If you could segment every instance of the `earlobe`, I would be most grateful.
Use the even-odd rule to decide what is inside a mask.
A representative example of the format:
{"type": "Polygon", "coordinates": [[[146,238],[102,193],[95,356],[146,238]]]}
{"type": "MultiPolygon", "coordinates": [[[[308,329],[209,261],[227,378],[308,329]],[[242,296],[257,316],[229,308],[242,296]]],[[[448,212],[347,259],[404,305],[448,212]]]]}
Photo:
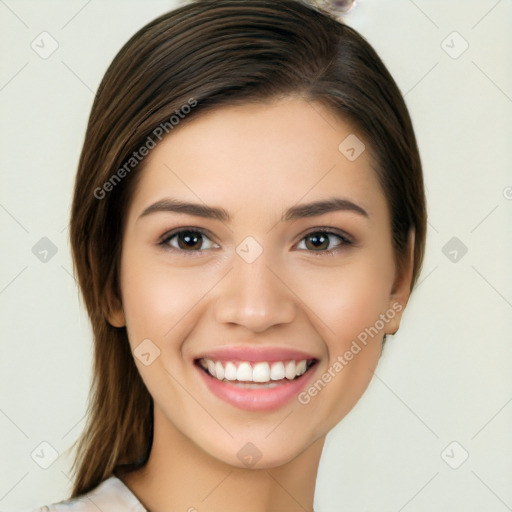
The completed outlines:
{"type": "Polygon", "coordinates": [[[114,327],[116,327],[120,328],[125,326],[126,324],[124,313],[122,309],[118,310],[120,311],[116,311],[107,315],[107,319],[110,324],[114,327]]]}
{"type": "Polygon", "coordinates": [[[389,300],[389,317],[392,317],[386,326],[385,334],[395,334],[399,328],[402,315],[410,296],[414,262],[415,231],[412,227],[408,235],[407,257],[400,272],[396,274],[389,300]]]}
{"type": "Polygon", "coordinates": [[[120,328],[126,326],[126,321],[123,308],[120,300],[116,298],[112,298],[111,296],[106,300],[105,311],[105,316],[109,324],[115,327],[120,328]]]}

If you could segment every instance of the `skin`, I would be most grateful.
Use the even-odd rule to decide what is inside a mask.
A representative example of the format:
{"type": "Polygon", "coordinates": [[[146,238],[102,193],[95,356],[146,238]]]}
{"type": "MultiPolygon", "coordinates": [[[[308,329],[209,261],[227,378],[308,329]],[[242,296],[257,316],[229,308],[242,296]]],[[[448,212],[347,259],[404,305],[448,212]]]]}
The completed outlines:
{"type": "Polygon", "coordinates": [[[390,218],[386,199],[379,186],[368,149],[351,162],[337,148],[355,129],[319,104],[292,97],[273,102],[225,107],[191,119],[177,128],[150,153],[130,205],[124,230],[120,275],[122,302],[108,317],[113,326],[126,326],[132,351],[146,338],[157,346],[161,354],[147,367],[135,356],[136,365],[154,401],[154,440],[147,465],[121,478],[150,511],[255,512],[312,510],[317,470],[326,435],[352,409],[369,384],[380,355],[383,334],[396,332],[410,292],[413,247],[411,238],[408,264],[400,275],[396,272],[391,241],[390,218]],[[379,331],[307,405],[294,400],[271,412],[242,411],[208,392],[192,360],[214,346],[251,345],[299,348],[320,359],[314,368],[316,382],[350,347],[355,338],[399,302],[402,309],[379,331]],[[172,212],[157,212],[139,217],[148,206],[167,197],[225,208],[233,218],[228,222],[172,212]],[[285,222],[280,218],[288,207],[334,197],[349,199],[366,210],[368,218],[353,211],[335,211],[285,222]],[[176,235],[166,246],[158,243],[175,228],[206,229],[206,236],[191,248],[176,235]],[[236,247],[248,236],[254,237],[264,251],[250,264],[236,253],[236,247]],[[236,454],[249,441],[263,454],[257,465],[247,468],[236,454]],[[309,236],[322,227],[333,232],[318,250],[309,236]],[[347,246],[335,233],[347,233],[354,243],[347,246]]]}

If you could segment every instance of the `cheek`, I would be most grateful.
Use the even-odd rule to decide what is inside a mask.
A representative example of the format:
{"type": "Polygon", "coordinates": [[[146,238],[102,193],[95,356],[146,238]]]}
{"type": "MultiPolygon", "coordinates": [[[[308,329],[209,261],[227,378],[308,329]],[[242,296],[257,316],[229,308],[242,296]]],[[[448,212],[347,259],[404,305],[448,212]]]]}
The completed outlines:
{"type": "Polygon", "coordinates": [[[327,360],[321,369],[319,379],[312,383],[312,388],[306,392],[301,403],[308,403],[311,413],[326,418],[326,424],[330,428],[334,427],[354,406],[363,394],[372,378],[380,356],[383,332],[383,323],[381,315],[388,310],[389,298],[394,272],[394,267],[391,248],[383,244],[379,250],[361,252],[353,257],[335,271],[315,272],[317,286],[309,288],[309,303],[319,319],[316,323],[325,343],[328,354],[327,360]]]}
{"type": "Polygon", "coordinates": [[[329,350],[342,350],[345,344],[356,338],[358,334],[366,328],[373,326],[378,319],[380,314],[385,312],[388,306],[394,270],[391,258],[374,258],[359,254],[338,268],[311,269],[307,272],[301,272],[300,283],[296,289],[300,289],[299,296],[305,298],[305,302],[313,312],[312,321],[317,325],[327,343],[329,350]]]}
{"type": "Polygon", "coordinates": [[[343,340],[350,338],[356,338],[361,332],[375,324],[380,314],[385,310],[389,296],[390,282],[382,273],[372,272],[368,269],[353,269],[343,282],[337,293],[332,293],[328,301],[337,303],[336,311],[330,310],[335,332],[339,334],[343,340]]]}
{"type": "Polygon", "coordinates": [[[325,422],[315,431],[315,435],[323,434],[322,428],[331,429],[345,417],[362,396],[371,380],[380,356],[383,336],[380,314],[386,311],[389,281],[377,271],[372,271],[368,268],[360,268],[355,265],[340,274],[336,284],[326,278],[317,289],[317,293],[308,295],[316,316],[315,325],[322,337],[328,355],[319,370],[318,377],[300,398],[300,403],[305,404],[312,416],[325,418],[325,422]]]}
{"type": "Polygon", "coordinates": [[[191,286],[187,286],[186,273],[177,269],[163,268],[146,255],[133,251],[127,251],[121,266],[121,285],[123,306],[131,342],[141,337],[154,338],[156,343],[171,329],[178,319],[185,314],[189,302],[188,297],[195,295],[191,286]]]}

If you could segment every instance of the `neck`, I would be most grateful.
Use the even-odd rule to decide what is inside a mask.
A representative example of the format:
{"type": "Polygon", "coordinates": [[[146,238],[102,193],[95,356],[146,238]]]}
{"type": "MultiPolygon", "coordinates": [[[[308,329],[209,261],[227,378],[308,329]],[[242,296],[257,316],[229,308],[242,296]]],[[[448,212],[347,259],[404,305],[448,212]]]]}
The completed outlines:
{"type": "Polygon", "coordinates": [[[183,511],[188,512],[267,512],[312,512],[316,478],[325,436],[316,440],[293,459],[275,467],[255,468],[240,468],[223,462],[203,450],[171,424],[155,414],[153,442],[148,462],[141,468],[119,477],[149,512],[183,511]]]}

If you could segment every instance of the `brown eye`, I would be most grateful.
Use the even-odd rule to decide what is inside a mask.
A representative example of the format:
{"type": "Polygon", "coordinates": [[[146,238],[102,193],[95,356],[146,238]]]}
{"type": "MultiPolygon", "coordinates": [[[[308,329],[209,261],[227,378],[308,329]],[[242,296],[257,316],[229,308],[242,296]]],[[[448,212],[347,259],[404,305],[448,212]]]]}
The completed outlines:
{"type": "Polygon", "coordinates": [[[350,245],[353,243],[348,238],[336,233],[324,231],[316,231],[308,234],[303,238],[299,244],[305,241],[304,246],[306,250],[317,252],[331,252],[344,245],[350,245]],[[331,245],[332,237],[337,238],[340,242],[333,247],[331,245]]]}
{"type": "Polygon", "coordinates": [[[166,246],[174,250],[189,252],[198,252],[210,248],[214,245],[208,237],[203,232],[196,230],[182,230],[171,234],[164,239],[161,243],[166,246]],[[207,247],[204,248],[205,240],[211,243],[210,244],[206,243],[207,247]]]}
{"type": "Polygon", "coordinates": [[[202,242],[202,236],[200,233],[191,231],[184,231],[177,234],[178,245],[180,249],[200,249],[202,242]]]}
{"type": "Polygon", "coordinates": [[[330,241],[328,236],[324,233],[314,233],[305,237],[306,243],[306,248],[313,250],[325,250],[328,248],[330,241]],[[308,243],[309,240],[309,245],[308,243]]]}

